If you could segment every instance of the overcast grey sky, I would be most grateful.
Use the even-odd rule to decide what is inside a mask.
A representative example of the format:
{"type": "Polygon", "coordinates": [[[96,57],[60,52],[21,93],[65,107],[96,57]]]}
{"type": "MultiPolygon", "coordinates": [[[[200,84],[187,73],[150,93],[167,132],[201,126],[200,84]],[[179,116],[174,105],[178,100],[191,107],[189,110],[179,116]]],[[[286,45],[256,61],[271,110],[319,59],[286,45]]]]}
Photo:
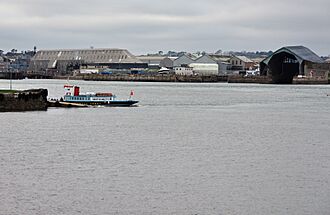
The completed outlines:
{"type": "Polygon", "coordinates": [[[96,48],[126,48],[134,54],[139,54],[161,50],[192,51],[201,51],[214,52],[219,49],[226,51],[232,50],[237,51],[275,50],[286,45],[305,45],[320,55],[330,55],[330,0],[315,0],[311,1],[301,0],[279,0],[275,1],[261,0],[124,0],[95,0],[91,1],[79,0],[0,0],[0,49],[7,51],[13,48],[20,50],[32,49],[35,44],[39,49],[74,48],[88,48],[92,46],[96,48]]]}

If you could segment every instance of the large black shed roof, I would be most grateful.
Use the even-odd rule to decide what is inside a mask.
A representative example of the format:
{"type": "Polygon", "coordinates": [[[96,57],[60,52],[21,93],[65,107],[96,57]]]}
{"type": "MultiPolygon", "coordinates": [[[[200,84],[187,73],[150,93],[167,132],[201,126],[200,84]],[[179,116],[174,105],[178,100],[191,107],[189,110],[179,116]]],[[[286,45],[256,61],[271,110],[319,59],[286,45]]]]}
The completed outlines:
{"type": "Polygon", "coordinates": [[[309,49],[303,46],[286,46],[288,47],[284,47],[278,50],[261,62],[264,62],[267,66],[269,62],[274,55],[284,52],[290,53],[290,54],[294,55],[299,62],[300,63],[303,61],[307,61],[315,63],[324,63],[324,60],[321,58],[319,56],[309,49]]]}

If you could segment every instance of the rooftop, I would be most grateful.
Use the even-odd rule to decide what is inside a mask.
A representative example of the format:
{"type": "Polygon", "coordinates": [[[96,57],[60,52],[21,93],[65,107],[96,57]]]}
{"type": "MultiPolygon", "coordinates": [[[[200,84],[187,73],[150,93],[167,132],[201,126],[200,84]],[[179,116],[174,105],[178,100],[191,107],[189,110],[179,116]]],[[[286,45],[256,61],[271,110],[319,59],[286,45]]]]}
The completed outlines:
{"type": "Polygon", "coordinates": [[[242,61],[246,63],[253,63],[253,61],[245,56],[236,56],[235,54],[234,58],[235,57],[242,61]]]}
{"type": "Polygon", "coordinates": [[[103,49],[68,49],[46,50],[39,50],[36,54],[31,60],[48,60],[52,61],[65,60],[81,60],[86,62],[109,63],[143,63],[133,55],[126,49],[111,49],[105,48],[103,49]]]}
{"type": "Polygon", "coordinates": [[[324,60],[312,51],[309,49],[303,46],[286,46],[288,47],[284,47],[278,50],[271,55],[266,58],[263,62],[267,64],[273,56],[280,53],[285,52],[289,53],[295,56],[297,60],[301,62],[303,61],[307,61],[315,63],[324,63],[324,60]]]}

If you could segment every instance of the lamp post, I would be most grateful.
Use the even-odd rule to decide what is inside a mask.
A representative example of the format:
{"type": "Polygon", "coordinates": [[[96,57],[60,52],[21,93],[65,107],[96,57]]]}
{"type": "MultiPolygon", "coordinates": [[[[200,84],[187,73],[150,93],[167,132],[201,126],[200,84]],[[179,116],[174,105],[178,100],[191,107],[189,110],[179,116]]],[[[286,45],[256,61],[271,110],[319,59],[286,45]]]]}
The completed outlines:
{"type": "Polygon", "coordinates": [[[10,79],[10,90],[12,90],[12,70],[13,70],[12,66],[12,62],[11,60],[9,65],[10,79]]]}
{"type": "Polygon", "coordinates": [[[12,90],[12,70],[10,68],[10,90],[12,90]]]}

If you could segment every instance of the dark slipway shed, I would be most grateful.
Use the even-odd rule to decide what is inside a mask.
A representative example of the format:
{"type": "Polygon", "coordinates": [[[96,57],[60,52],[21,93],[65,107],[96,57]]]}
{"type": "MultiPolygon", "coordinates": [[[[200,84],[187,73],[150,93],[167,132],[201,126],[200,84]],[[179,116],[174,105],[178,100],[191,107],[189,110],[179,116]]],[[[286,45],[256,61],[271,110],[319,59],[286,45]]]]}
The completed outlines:
{"type": "Polygon", "coordinates": [[[280,49],[275,52],[260,63],[260,67],[261,75],[267,75],[272,77],[273,83],[281,83],[285,84],[292,83],[293,77],[299,75],[305,75],[305,66],[308,64],[321,64],[325,61],[309,49],[303,46],[288,46],[280,49]]]}

